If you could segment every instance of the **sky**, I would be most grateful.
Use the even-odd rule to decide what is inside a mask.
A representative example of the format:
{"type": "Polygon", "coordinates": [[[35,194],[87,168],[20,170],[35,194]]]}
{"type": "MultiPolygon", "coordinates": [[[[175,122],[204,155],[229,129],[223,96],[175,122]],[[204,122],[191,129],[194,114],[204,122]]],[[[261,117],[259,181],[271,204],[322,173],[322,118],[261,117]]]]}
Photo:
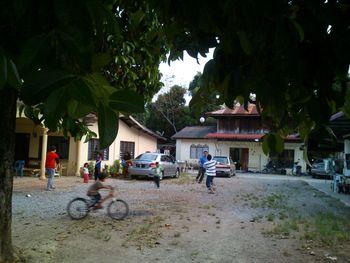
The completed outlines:
{"type": "MultiPolygon", "coordinates": [[[[159,67],[160,71],[163,75],[161,80],[165,85],[159,92],[155,97],[160,93],[163,93],[168,91],[171,86],[177,85],[188,88],[189,84],[193,79],[197,72],[203,72],[203,69],[207,61],[211,59],[213,55],[213,50],[210,50],[206,58],[200,56],[198,60],[199,60],[199,65],[196,60],[188,55],[187,52],[184,52],[184,59],[180,60],[172,61],[170,66],[166,63],[161,63],[159,67]]],[[[189,101],[191,97],[187,96],[186,97],[187,104],[189,101]]]]}

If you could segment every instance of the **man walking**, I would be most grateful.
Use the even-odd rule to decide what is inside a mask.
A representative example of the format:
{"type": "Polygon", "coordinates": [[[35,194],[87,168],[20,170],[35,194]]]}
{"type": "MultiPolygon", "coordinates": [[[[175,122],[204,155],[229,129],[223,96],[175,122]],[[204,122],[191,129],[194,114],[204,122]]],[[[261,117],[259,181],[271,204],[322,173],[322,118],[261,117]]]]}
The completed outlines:
{"type": "Polygon", "coordinates": [[[204,151],[202,156],[200,157],[198,162],[199,166],[199,169],[198,174],[196,178],[196,181],[199,183],[201,183],[204,177],[205,172],[204,163],[207,162],[208,151],[204,151]]]}
{"type": "Polygon", "coordinates": [[[208,160],[204,165],[206,176],[206,186],[208,190],[208,193],[213,194],[215,193],[213,187],[213,180],[215,175],[216,177],[216,166],[217,162],[214,160],[212,160],[212,157],[209,153],[207,156],[207,160],[208,160]]]}

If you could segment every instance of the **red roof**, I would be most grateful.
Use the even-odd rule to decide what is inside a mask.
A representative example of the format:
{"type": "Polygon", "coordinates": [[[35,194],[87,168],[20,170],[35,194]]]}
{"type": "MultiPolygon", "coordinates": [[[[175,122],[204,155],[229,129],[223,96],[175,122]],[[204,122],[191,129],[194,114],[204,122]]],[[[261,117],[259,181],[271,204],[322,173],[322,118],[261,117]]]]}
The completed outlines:
{"type": "MultiPolygon", "coordinates": [[[[206,135],[205,138],[210,139],[228,139],[240,141],[250,141],[261,140],[261,138],[266,134],[237,134],[231,133],[227,134],[219,133],[210,133],[206,135]]],[[[289,136],[285,137],[285,141],[300,141],[300,138],[295,135],[287,135],[289,136]]]]}

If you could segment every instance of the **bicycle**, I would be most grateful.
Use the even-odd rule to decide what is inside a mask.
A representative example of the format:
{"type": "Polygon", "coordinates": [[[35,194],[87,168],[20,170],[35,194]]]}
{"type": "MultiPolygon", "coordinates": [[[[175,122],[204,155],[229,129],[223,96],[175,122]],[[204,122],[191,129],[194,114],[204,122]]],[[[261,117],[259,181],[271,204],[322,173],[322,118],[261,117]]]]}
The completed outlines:
{"type": "MultiPolygon", "coordinates": [[[[96,209],[97,200],[84,198],[82,197],[77,197],[70,201],[67,206],[67,212],[71,219],[75,220],[79,220],[85,218],[88,214],[90,212],[96,209]]],[[[111,202],[107,206],[107,213],[110,218],[117,220],[121,220],[125,218],[129,213],[129,208],[128,204],[124,201],[120,199],[113,198],[111,202]]]]}

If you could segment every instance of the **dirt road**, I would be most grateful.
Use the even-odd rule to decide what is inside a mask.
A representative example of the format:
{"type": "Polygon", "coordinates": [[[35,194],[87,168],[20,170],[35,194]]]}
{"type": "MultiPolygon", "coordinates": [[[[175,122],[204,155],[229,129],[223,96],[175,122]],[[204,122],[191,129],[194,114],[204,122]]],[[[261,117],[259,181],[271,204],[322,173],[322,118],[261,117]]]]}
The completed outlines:
{"type": "Polygon", "coordinates": [[[32,178],[16,179],[13,197],[13,240],[24,262],[260,262],[350,262],[350,208],[346,207],[338,201],[319,192],[302,181],[285,178],[272,180],[269,176],[258,178],[247,175],[230,178],[215,178],[217,194],[208,194],[203,184],[194,183],[194,175],[183,175],[178,179],[169,179],[161,181],[161,189],[156,189],[151,181],[107,179],[107,182],[118,187],[118,196],[128,202],[131,214],[124,221],[112,221],[103,210],[90,214],[86,219],[79,221],[70,220],[65,211],[68,201],[77,196],[84,196],[88,185],[82,183],[82,179],[73,177],[63,177],[56,179],[56,192],[45,192],[45,183],[32,178]]]}

